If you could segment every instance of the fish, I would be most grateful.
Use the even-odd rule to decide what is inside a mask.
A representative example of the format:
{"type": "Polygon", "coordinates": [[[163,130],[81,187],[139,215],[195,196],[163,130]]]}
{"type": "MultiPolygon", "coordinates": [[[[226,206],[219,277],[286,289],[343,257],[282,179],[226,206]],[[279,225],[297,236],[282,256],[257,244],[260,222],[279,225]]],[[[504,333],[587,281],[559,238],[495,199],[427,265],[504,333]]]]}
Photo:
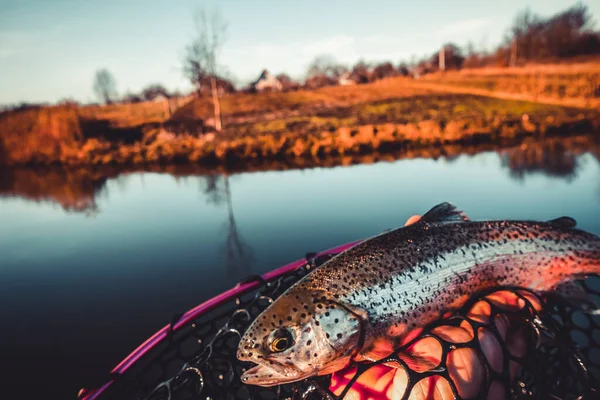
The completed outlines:
{"type": "MultiPolygon", "coordinates": [[[[241,380],[247,384],[267,387],[303,380],[310,377],[334,373],[355,362],[381,360],[393,353],[407,336],[408,332],[433,322],[446,312],[459,308],[477,291],[492,287],[509,286],[527,288],[541,293],[550,291],[572,280],[600,272],[600,237],[576,228],[576,221],[568,216],[546,221],[510,220],[473,220],[451,203],[445,202],[434,206],[414,224],[391,230],[365,240],[332,258],[294,284],[263,311],[250,325],[240,339],[236,356],[241,361],[256,365],[242,373],[241,380]]],[[[407,362],[419,364],[427,361],[405,354],[407,362]]]]}

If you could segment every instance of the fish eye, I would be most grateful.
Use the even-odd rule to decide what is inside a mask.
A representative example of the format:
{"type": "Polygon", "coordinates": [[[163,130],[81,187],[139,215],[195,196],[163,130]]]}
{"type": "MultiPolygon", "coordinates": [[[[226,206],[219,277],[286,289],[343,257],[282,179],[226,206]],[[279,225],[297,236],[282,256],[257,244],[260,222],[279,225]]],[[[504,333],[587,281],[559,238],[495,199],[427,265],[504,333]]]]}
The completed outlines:
{"type": "Polygon", "coordinates": [[[294,342],[294,338],[292,333],[290,329],[285,328],[281,328],[276,330],[271,334],[271,338],[269,347],[271,351],[275,353],[284,351],[292,346],[294,342]]]}

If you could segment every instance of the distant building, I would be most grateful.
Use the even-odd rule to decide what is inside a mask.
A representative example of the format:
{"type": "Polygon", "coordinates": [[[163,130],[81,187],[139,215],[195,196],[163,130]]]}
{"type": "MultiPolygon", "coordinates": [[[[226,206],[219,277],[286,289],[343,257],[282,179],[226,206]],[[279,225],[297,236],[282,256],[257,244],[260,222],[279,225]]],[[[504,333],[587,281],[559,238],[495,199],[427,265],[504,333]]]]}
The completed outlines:
{"type": "Polygon", "coordinates": [[[153,97],[151,101],[156,102],[164,102],[169,100],[169,96],[168,98],[165,94],[161,93],[159,93],[153,97]]]}
{"type": "Polygon", "coordinates": [[[338,84],[343,86],[350,85],[355,85],[356,81],[353,79],[351,71],[347,71],[338,78],[338,84]]]}
{"type": "Polygon", "coordinates": [[[410,70],[410,74],[413,78],[418,79],[424,75],[434,72],[436,69],[434,65],[431,61],[426,61],[428,62],[423,62],[414,67],[410,70]]]}
{"type": "Polygon", "coordinates": [[[265,69],[261,74],[259,78],[251,86],[258,92],[270,90],[273,91],[281,91],[283,87],[281,82],[274,76],[272,75],[265,69]]]}

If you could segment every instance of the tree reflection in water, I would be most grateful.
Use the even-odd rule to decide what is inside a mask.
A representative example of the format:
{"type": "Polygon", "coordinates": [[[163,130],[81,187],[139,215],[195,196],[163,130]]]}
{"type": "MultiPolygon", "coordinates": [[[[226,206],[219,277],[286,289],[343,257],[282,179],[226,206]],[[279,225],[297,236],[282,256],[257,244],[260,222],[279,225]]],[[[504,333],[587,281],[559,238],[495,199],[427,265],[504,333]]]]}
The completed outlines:
{"type": "Polygon", "coordinates": [[[511,177],[522,181],[526,175],[538,173],[542,173],[550,176],[564,178],[568,181],[573,180],[576,176],[579,165],[578,154],[574,152],[572,148],[565,146],[565,143],[559,140],[551,140],[546,142],[538,143],[530,141],[526,141],[521,145],[512,149],[501,151],[500,154],[502,165],[509,168],[511,177]]]}
{"type": "Polygon", "coordinates": [[[226,256],[226,267],[228,275],[249,275],[253,258],[253,249],[244,240],[238,229],[234,213],[232,197],[230,186],[230,177],[227,175],[206,175],[203,180],[205,185],[204,192],[208,203],[219,206],[225,204],[227,208],[228,217],[225,224],[227,233],[224,252],[226,256]]]}
{"type": "MultiPolygon", "coordinates": [[[[37,202],[51,202],[60,205],[67,212],[84,212],[91,216],[99,212],[97,201],[100,195],[107,198],[106,184],[109,179],[122,178],[117,181],[117,187],[122,191],[126,191],[127,181],[123,176],[132,172],[149,172],[170,174],[176,178],[192,176],[200,177],[207,200],[211,204],[227,207],[229,217],[227,221],[227,254],[231,260],[245,259],[251,253],[240,236],[234,216],[230,186],[230,173],[242,171],[188,164],[184,165],[155,165],[125,168],[109,166],[86,169],[32,168],[9,169],[0,167],[0,197],[17,197],[37,202]]],[[[401,150],[397,153],[373,154],[358,156],[342,156],[316,160],[301,159],[286,161],[282,160],[245,166],[244,171],[258,171],[296,169],[315,167],[349,166],[357,164],[420,158],[440,159],[452,161],[463,155],[474,155],[486,151],[497,151],[503,166],[508,169],[512,179],[523,180],[526,175],[543,173],[548,176],[571,180],[576,177],[581,161],[579,156],[590,152],[600,164],[600,140],[592,135],[584,135],[564,138],[526,139],[515,147],[497,148],[492,145],[460,146],[455,145],[443,147],[408,149],[401,150]]],[[[231,261],[231,265],[239,265],[239,261],[231,261]]]]}

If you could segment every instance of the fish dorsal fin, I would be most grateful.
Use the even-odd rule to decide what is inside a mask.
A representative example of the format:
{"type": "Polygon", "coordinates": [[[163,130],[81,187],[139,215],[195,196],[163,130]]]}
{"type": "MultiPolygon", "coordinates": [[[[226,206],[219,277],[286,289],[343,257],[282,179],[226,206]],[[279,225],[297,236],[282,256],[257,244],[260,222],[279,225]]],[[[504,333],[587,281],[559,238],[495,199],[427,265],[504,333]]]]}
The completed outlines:
{"type": "Polygon", "coordinates": [[[434,223],[450,223],[465,222],[470,220],[462,211],[458,209],[453,205],[447,202],[439,204],[435,206],[422,216],[419,222],[434,223]]]}
{"type": "Polygon", "coordinates": [[[572,228],[576,227],[577,223],[576,220],[570,217],[566,216],[563,216],[558,218],[547,221],[551,224],[559,227],[568,228],[572,228]]]}

